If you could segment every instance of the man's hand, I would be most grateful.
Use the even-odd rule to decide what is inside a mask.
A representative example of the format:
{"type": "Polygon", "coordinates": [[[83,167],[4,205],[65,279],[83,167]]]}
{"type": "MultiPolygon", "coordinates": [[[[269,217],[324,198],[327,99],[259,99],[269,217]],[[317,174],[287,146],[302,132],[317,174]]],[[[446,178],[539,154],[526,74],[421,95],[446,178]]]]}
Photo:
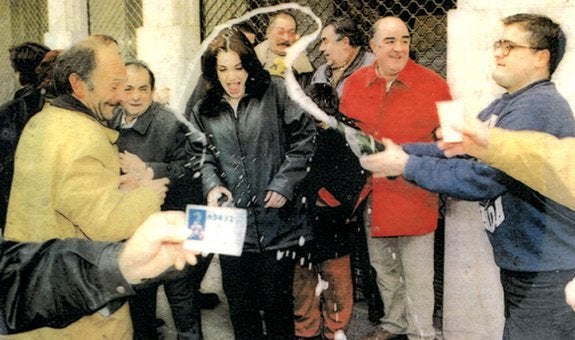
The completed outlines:
{"type": "Polygon", "coordinates": [[[232,202],[233,200],[232,193],[226,188],[222,186],[212,188],[208,193],[207,198],[207,205],[216,207],[220,206],[219,202],[218,202],[222,196],[226,197],[227,198],[227,202],[232,202]]]}
{"type": "MultiPolygon", "coordinates": [[[[443,150],[446,157],[451,157],[466,154],[477,156],[486,152],[489,141],[489,127],[475,117],[466,116],[463,126],[453,125],[454,129],[463,133],[463,141],[459,143],[446,143],[442,140],[438,141],[438,146],[443,150]]],[[[438,137],[441,138],[441,132],[439,129],[438,133],[438,137]]]]}
{"type": "Polygon", "coordinates": [[[267,191],[264,200],[264,204],[265,202],[264,208],[280,208],[284,206],[287,201],[287,198],[279,193],[274,191],[267,191]]]}
{"type": "Polygon", "coordinates": [[[163,105],[169,106],[171,94],[171,90],[168,86],[163,86],[158,88],[154,92],[154,101],[161,103],[163,105]]]}
{"type": "Polygon", "coordinates": [[[140,177],[136,179],[138,185],[134,188],[134,180],[135,176],[132,174],[122,175],[120,183],[120,189],[124,191],[130,191],[134,189],[138,187],[146,187],[152,189],[156,194],[159,200],[163,203],[167,193],[168,189],[168,185],[170,182],[168,178],[153,179],[154,174],[151,168],[147,167],[140,177]]]}
{"type": "MultiPolygon", "coordinates": [[[[159,199],[162,203],[163,204],[166,194],[168,190],[168,184],[170,183],[169,179],[164,177],[165,178],[153,179],[144,179],[139,182],[142,187],[146,187],[152,189],[156,194],[159,199]]],[[[148,168],[146,168],[150,170],[152,169],[148,168]]]]}
{"type": "Polygon", "coordinates": [[[360,162],[361,166],[372,173],[373,177],[377,178],[384,177],[394,177],[402,175],[405,169],[405,167],[409,158],[409,155],[403,151],[402,147],[396,144],[389,139],[383,138],[382,142],[385,147],[385,151],[372,154],[373,155],[360,156],[360,162]]]}
{"type": "MultiPolygon", "coordinates": [[[[138,156],[127,151],[125,151],[119,154],[121,170],[126,174],[131,174],[135,176],[138,180],[142,178],[145,174],[147,167],[145,162],[141,160],[138,156]]],[[[152,179],[154,174],[152,169],[152,179]]]]}
{"type": "Polygon", "coordinates": [[[153,214],[138,228],[126,243],[118,258],[119,267],[126,280],[133,285],[139,283],[144,279],[156,277],[172,266],[179,270],[183,269],[186,263],[195,264],[197,253],[183,249],[183,243],[191,233],[186,224],[186,217],[184,212],[176,211],[167,211],[153,214]]]}
{"type": "Polygon", "coordinates": [[[136,178],[136,177],[131,174],[125,174],[120,177],[120,181],[119,188],[125,194],[131,191],[136,189],[140,186],[139,182],[136,178]]]}

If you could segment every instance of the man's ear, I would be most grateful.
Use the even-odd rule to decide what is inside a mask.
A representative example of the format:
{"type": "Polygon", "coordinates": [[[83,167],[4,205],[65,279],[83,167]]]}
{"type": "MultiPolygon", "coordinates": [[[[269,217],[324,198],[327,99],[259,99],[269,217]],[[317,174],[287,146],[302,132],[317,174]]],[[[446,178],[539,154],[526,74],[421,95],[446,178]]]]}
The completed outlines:
{"type": "Polygon", "coordinates": [[[266,38],[269,39],[269,37],[272,31],[273,25],[276,23],[273,23],[267,27],[265,33],[266,38]]]}
{"type": "Polygon", "coordinates": [[[340,40],[344,42],[347,41],[347,44],[351,46],[350,40],[349,37],[345,36],[340,40]]]}
{"type": "Polygon", "coordinates": [[[550,51],[546,49],[542,50],[537,51],[537,57],[536,66],[540,68],[548,68],[549,66],[550,60],[551,54],[550,56],[550,51]]]}
{"type": "Polygon", "coordinates": [[[77,73],[73,73],[69,75],[68,80],[71,86],[73,94],[77,97],[79,98],[83,98],[85,97],[86,89],[86,84],[77,73]]]}
{"type": "Polygon", "coordinates": [[[372,53],[376,53],[375,52],[377,45],[374,40],[370,39],[369,42],[369,46],[372,53]]]}

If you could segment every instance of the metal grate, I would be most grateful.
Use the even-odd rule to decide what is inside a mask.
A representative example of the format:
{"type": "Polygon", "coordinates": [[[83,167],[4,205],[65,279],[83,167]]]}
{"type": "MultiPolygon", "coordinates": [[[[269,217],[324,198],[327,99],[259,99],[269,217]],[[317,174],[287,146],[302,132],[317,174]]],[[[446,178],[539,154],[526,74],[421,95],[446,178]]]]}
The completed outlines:
{"type": "MultiPolygon", "coordinates": [[[[4,85],[0,90],[0,103],[11,98],[17,85],[10,64],[7,51],[9,47],[27,41],[44,43],[44,35],[48,30],[47,0],[11,0],[0,2],[0,28],[0,36],[0,79],[4,85]]],[[[92,34],[97,33],[110,35],[117,39],[123,56],[127,59],[137,58],[137,46],[136,31],[143,23],[142,0],[85,0],[88,5],[89,31],[92,34]]]]}
{"type": "Polygon", "coordinates": [[[43,34],[48,30],[47,15],[47,5],[46,0],[18,0],[20,1],[12,0],[10,2],[11,17],[12,19],[11,25],[12,39],[13,44],[18,44],[26,41],[43,42],[43,34]],[[30,10],[32,8],[35,10],[30,10]]]}
{"type": "Polygon", "coordinates": [[[119,43],[123,57],[127,59],[133,59],[137,57],[137,48],[136,29],[143,25],[143,21],[142,0],[109,0],[105,1],[97,0],[88,0],[89,24],[89,34],[105,34],[113,36],[119,43]]]}
{"type": "Polygon", "coordinates": [[[0,12],[3,16],[0,20],[0,81],[5,85],[0,88],[0,102],[2,103],[12,98],[16,87],[18,86],[14,72],[10,64],[8,50],[11,46],[20,44],[29,41],[43,43],[43,35],[48,30],[47,7],[47,0],[11,0],[9,1],[3,1],[0,7],[0,12]]]}
{"type": "Polygon", "coordinates": [[[246,2],[241,1],[241,2],[225,0],[212,0],[210,1],[202,1],[201,9],[202,27],[202,39],[208,35],[218,24],[223,23],[237,16],[246,12],[249,8],[246,2]]]}
{"type": "MultiPolygon", "coordinates": [[[[398,16],[407,23],[412,32],[412,57],[419,63],[432,69],[445,77],[446,73],[446,11],[456,7],[456,0],[365,0],[319,1],[299,0],[299,4],[310,7],[323,21],[335,16],[348,15],[360,22],[360,29],[365,35],[367,41],[368,33],[373,22],[381,16],[390,15],[398,16]]],[[[248,0],[240,2],[225,0],[202,0],[202,37],[206,37],[216,25],[223,23],[231,18],[239,16],[247,11],[267,6],[290,2],[292,1],[248,0]]],[[[252,26],[257,30],[258,42],[264,39],[268,18],[265,14],[251,19],[252,26]]],[[[314,24],[309,17],[295,13],[298,20],[298,33],[303,34],[311,32],[315,29],[314,24]]],[[[308,55],[316,67],[323,62],[318,48],[319,40],[308,46],[308,55]]]]}

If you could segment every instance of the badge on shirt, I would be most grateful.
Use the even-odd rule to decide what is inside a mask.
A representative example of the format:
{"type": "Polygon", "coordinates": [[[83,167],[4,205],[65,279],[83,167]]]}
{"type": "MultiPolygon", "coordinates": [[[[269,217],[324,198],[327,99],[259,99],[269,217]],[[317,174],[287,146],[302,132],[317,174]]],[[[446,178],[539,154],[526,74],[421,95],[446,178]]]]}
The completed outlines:
{"type": "Polygon", "coordinates": [[[498,227],[504,222],[505,218],[502,202],[502,198],[498,197],[497,199],[493,200],[487,200],[480,203],[482,217],[482,221],[485,229],[493,233],[497,227],[498,227]]]}

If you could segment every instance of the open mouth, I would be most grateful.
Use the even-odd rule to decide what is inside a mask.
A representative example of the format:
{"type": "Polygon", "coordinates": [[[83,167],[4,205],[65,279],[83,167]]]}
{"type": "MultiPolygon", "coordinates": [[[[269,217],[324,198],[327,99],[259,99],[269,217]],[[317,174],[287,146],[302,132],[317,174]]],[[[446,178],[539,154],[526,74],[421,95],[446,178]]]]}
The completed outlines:
{"type": "Polygon", "coordinates": [[[238,83],[234,83],[232,84],[228,83],[227,86],[229,94],[237,94],[240,92],[241,88],[240,84],[238,83]]]}

